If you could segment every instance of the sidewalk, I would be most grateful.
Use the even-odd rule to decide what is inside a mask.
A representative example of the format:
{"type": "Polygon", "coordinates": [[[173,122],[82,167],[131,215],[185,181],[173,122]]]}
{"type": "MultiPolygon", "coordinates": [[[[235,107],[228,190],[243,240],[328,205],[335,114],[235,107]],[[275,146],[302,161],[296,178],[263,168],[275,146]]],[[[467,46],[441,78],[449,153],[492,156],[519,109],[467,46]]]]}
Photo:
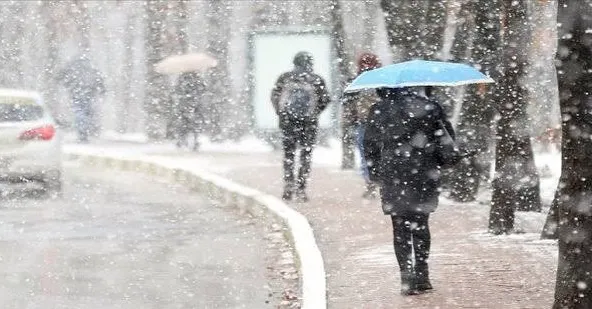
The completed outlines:
{"type": "MultiPolygon", "coordinates": [[[[552,242],[538,240],[544,214],[518,214],[526,233],[517,235],[493,237],[486,233],[489,205],[476,203],[464,204],[455,204],[443,198],[438,211],[431,217],[432,251],[430,262],[434,292],[414,297],[403,297],[399,295],[399,277],[392,246],[392,231],[389,218],[382,215],[378,202],[367,203],[360,198],[364,184],[354,172],[340,171],[337,163],[331,164],[329,158],[325,158],[326,164],[314,164],[310,189],[311,202],[306,204],[292,204],[294,208],[307,217],[315,231],[315,235],[325,260],[330,308],[437,308],[441,309],[466,308],[548,308],[552,305],[557,258],[556,245],[552,242]]],[[[238,153],[233,152],[181,153],[170,149],[156,150],[151,148],[150,155],[174,157],[257,189],[278,196],[282,193],[280,153],[266,152],[238,153]]],[[[90,145],[85,147],[104,150],[104,146],[99,147],[90,145]]]]}

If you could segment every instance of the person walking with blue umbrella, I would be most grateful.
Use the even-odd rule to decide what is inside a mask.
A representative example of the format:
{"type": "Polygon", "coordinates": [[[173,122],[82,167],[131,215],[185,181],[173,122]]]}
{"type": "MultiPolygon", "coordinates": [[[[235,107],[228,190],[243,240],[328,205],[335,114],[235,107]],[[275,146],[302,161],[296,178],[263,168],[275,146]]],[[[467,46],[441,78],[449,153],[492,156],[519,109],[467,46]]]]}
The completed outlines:
{"type": "Polygon", "coordinates": [[[490,79],[468,66],[436,62],[412,61],[408,63],[397,64],[366,72],[352,82],[346,91],[358,91],[362,89],[376,89],[380,99],[370,110],[367,121],[364,138],[364,154],[369,170],[370,179],[379,184],[383,213],[391,218],[393,230],[395,255],[399,266],[401,276],[401,294],[406,295],[415,295],[433,289],[429,277],[428,259],[431,245],[431,236],[429,226],[429,215],[437,209],[440,190],[440,168],[454,165],[463,157],[469,155],[461,153],[456,145],[452,126],[448,120],[441,105],[436,101],[429,98],[431,86],[458,85],[465,83],[490,82],[490,79]]]}
{"type": "Polygon", "coordinates": [[[429,279],[428,263],[431,241],[431,237],[428,222],[430,213],[437,209],[440,181],[440,167],[454,163],[454,159],[446,162],[445,158],[455,156],[453,147],[445,147],[452,144],[452,140],[442,140],[454,136],[451,125],[446,118],[442,108],[437,102],[429,99],[410,88],[382,88],[377,91],[382,101],[372,107],[370,112],[364,140],[364,154],[368,163],[371,180],[380,184],[383,213],[391,217],[394,237],[394,248],[401,275],[401,294],[406,295],[413,295],[433,288],[429,279]]]}

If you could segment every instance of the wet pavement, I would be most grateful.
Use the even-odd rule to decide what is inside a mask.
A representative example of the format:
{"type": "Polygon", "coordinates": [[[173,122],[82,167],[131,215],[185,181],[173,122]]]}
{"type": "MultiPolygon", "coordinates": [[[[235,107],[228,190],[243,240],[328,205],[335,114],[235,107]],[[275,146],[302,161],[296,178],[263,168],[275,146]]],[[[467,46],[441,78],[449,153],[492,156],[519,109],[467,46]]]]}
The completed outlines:
{"type": "Polygon", "coordinates": [[[277,300],[270,298],[270,280],[267,274],[268,262],[266,258],[268,251],[264,229],[236,212],[216,206],[184,188],[135,174],[84,168],[68,163],[66,168],[65,195],[63,199],[46,200],[33,191],[11,187],[0,202],[0,308],[203,308],[273,308],[277,300]]]}

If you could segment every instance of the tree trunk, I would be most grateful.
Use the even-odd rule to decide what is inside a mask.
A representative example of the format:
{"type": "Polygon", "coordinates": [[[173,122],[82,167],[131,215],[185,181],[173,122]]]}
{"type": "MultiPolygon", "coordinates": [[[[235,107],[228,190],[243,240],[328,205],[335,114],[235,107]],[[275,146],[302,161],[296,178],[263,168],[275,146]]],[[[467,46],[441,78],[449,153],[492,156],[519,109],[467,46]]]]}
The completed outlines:
{"type": "Polygon", "coordinates": [[[189,0],[179,0],[176,4],[176,37],[177,43],[176,45],[179,53],[183,54],[187,53],[189,49],[189,45],[187,33],[188,29],[188,9],[187,5],[189,0]]]}
{"type": "Polygon", "coordinates": [[[58,57],[59,53],[58,46],[58,28],[54,10],[55,4],[51,2],[42,2],[41,13],[45,27],[43,27],[46,52],[46,56],[44,64],[43,77],[44,100],[52,111],[60,111],[61,109],[57,96],[58,90],[58,85],[56,80],[54,77],[58,72],[58,57]]]}
{"type": "MultiPolygon", "coordinates": [[[[491,164],[491,151],[493,142],[492,138],[495,131],[493,125],[495,100],[494,93],[495,85],[466,86],[461,109],[460,120],[458,124],[458,140],[469,148],[478,151],[478,155],[472,158],[468,158],[460,162],[453,170],[451,184],[451,198],[457,201],[464,202],[476,200],[481,181],[486,179],[489,173],[491,164]]],[[[464,55],[461,46],[466,46],[472,51],[468,60],[479,67],[484,72],[496,80],[500,78],[497,69],[500,59],[500,21],[499,17],[500,3],[496,0],[476,0],[465,3],[466,15],[474,15],[474,20],[470,20],[456,37],[455,44],[458,49],[455,53],[460,61],[464,55]],[[461,33],[470,29],[474,29],[473,42],[462,43],[468,41],[466,36],[461,33]]]]}
{"type": "Polygon", "coordinates": [[[502,44],[503,56],[502,75],[498,83],[496,91],[499,99],[498,110],[500,114],[500,118],[497,124],[496,170],[493,182],[493,189],[489,225],[489,231],[495,234],[510,233],[514,227],[514,216],[516,209],[540,211],[541,205],[539,187],[539,180],[536,168],[528,130],[526,125],[528,118],[526,113],[527,97],[527,91],[522,82],[527,65],[527,54],[522,52],[528,48],[529,32],[523,27],[527,24],[526,1],[502,0],[502,44]]]}
{"type": "Polygon", "coordinates": [[[341,93],[345,86],[351,79],[350,63],[353,61],[347,52],[346,35],[343,22],[343,14],[339,0],[331,0],[331,11],[332,27],[333,43],[337,53],[338,81],[338,86],[337,93],[341,93]]]}
{"type": "Polygon", "coordinates": [[[454,61],[463,62],[468,61],[471,57],[472,46],[474,43],[476,28],[475,16],[477,7],[475,1],[467,1],[461,5],[459,12],[457,14],[456,23],[456,30],[453,43],[450,52],[454,61]]]}
{"type": "Polygon", "coordinates": [[[147,0],[145,3],[145,16],[146,26],[145,43],[147,74],[146,79],[146,92],[144,108],[146,115],[146,132],[149,138],[153,140],[164,138],[164,126],[167,102],[168,98],[167,93],[167,80],[165,76],[154,71],[154,64],[163,59],[165,47],[163,42],[164,32],[164,25],[166,18],[166,1],[162,0],[147,0]]]}
{"type": "MultiPolygon", "coordinates": [[[[332,29],[332,37],[333,45],[337,54],[336,65],[338,68],[337,82],[338,86],[334,93],[341,94],[346,85],[351,79],[350,66],[351,60],[347,53],[346,38],[346,34],[343,22],[343,14],[339,0],[330,0],[330,6],[332,29]]],[[[342,150],[342,169],[353,169],[355,166],[355,129],[351,120],[350,110],[351,106],[346,106],[340,103],[342,150]]]]}
{"type": "MultiPolygon", "coordinates": [[[[172,30],[166,31],[168,35],[167,40],[167,54],[173,55],[186,54],[189,50],[189,44],[187,35],[188,25],[188,13],[187,0],[179,0],[175,2],[168,2],[168,7],[173,13],[169,15],[172,17],[169,25],[172,25],[172,30]]],[[[175,139],[176,133],[175,127],[178,105],[177,101],[174,94],[174,89],[168,92],[169,97],[164,117],[166,117],[166,123],[165,138],[169,140],[175,139]]]]}
{"type": "MultiPolygon", "coordinates": [[[[385,0],[381,0],[381,6],[384,12],[388,40],[396,59],[402,61],[417,59],[430,60],[436,60],[441,58],[447,20],[447,0],[427,0],[423,1],[409,0],[401,0],[397,1],[385,0]]],[[[434,98],[438,98],[445,106],[450,96],[439,89],[433,94],[434,98]]]]}
{"type": "Polygon", "coordinates": [[[385,21],[389,43],[395,53],[399,55],[402,60],[409,60],[418,58],[426,60],[431,60],[439,58],[442,47],[447,14],[446,5],[446,1],[438,0],[427,0],[423,1],[407,0],[394,1],[388,0],[381,0],[381,6],[385,14],[385,21]]]}
{"type": "Polygon", "coordinates": [[[86,1],[76,0],[74,2],[76,10],[74,19],[78,29],[79,33],[79,47],[83,52],[85,54],[89,54],[91,49],[90,38],[91,23],[90,16],[88,10],[86,1]]]}
{"type": "Polygon", "coordinates": [[[0,38],[3,43],[0,52],[0,84],[4,87],[11,87],[15,88],[24,87],[23,82],[23,34],[24,28],[22,16],[24,15],[23,3],[12,2],[4,3],[0,6],[0,38]]]}
{"type": "Polygon", "coordinates": [[[376,21],[378,11],[378,7],[376,5],[376,1],[372,0],[365,0],[364,3],[364,22],[363,20],[364,28],[364,35],[363,39],[362,48],[367,51],[372,51],[375,47],[376,34],[378,30],[377,28],[376,21]]]}
{"type": "MultiPolygon", "coordinates": [[[[399,1],[381,0],[381,6],[385,14],[385,21],[388,40],[394,54],[399,56],[398,58],[404,60],[413,59],[415,55],[411,53],[411,42],[408,42],[412,39],[413,31],[413,27],[411,27],[411,12],[417,5],[417,3],[413,1],[403,0],[399,1]]],[[[417,16],[417,23],[413,23],[419,27],[421,20],[419,20],[420,16],[417,16]]]]}
{"type": "MultiPolygon", "coordinates": [[[[457,14],[457,24],[453,42],[450,53],[454,61],[467,63],[472,60],[474,45],[478,44],[476,34],[478,30],[476,22],[476,16],[478,8],[476,1],[466,1],[461,6],[457,14]]],[[[450,189],[450,198],[458,202],[467,202],[474,201],[477,195],[480,181],[475,164],[474,158],[466,158],[460,162],[451,169],[444,171],[444,181],[450,189]]],[[[457,139],[464,141],[471,139],[474,130],[469,129],[473,127],[470,123],[473,117],[482,117],[472,113],[476,105],[483,105],[487,102],[474,102],[482,99],[475,90],[475,87],[465,87],[451,93],[451,97],[460,95],[462,100],[454,102],[454,110],[460,109],[460,116],[453,116],[453,121],[455,121],[457,139]]]]}
{"type": "Polygon", "coordinates": [[[427,5],[426,18],[425,16],[426,29],[425,36],[426,38],[422,47],[423,53],[419,56],[424,59],[431,60],[441,59],[441,53],[447,21],[447,0],[433,0],[431,1],[424,1],[427,5]]]}
{"type": "Polygon", "coordinates": [[[589,46],[590,36],[588,29],[592,28],[592,8],[589,1],[560,0],[559,5],[558,18],[559,26],[559,44],[556,63],[560,97],[560,104],[562,116],[562,172],[553,208],[550,215],[556,217],[549,220],[558,226],[557,234],[559,239],[559,259],[556,284],[554,309],[577,309],[592,308],[592,166],[590,162],[592,155],[592,108],[589,95],[592,91],[592,74],[589,69],[592,65],[592,53],[589,46]]]}
{"type": "Polygon", "coordinates": [[[134,43],[136,34],[134,31],[136,24],[136,14],[133,12],[128,12],[126,21],[124,37],[124,47],[125,51],[124,56],[124,65],[122,73],[123,94],[120,106],[120,114],[117,123],[117,130],[121,133],[126,133],[130,131],[129,123],[129,115],[131,111],[131,106],[134,99],[133,79],[134,65],[134,43]]]}
{"type": "Polygon", "coordinates": [[[230,113],[237,110],[231,107],[232,102],[230,98],[232,93],[230,90],[230,78],[227,61],[228,59],[228,47],[230,35],[228,23],[230,22],[230,16],[231,12],[228,6],[221,0],[208,0],[208,7],[209,11],[208,18],[208,52],[218,59],[218,64],[212,71],[209,79],[211,99],[206,104],[206,111],[209,121],[207,126],[208,132],[213,140],[220,140],[226,137],[229,133],[222,130],[234,130],[232,119],[237,118],[230,113]],[[223,125],[222,117],[228,120],[227,125],[223,125]],[[226,112],[222,116],[222,111],[226,112]]]}

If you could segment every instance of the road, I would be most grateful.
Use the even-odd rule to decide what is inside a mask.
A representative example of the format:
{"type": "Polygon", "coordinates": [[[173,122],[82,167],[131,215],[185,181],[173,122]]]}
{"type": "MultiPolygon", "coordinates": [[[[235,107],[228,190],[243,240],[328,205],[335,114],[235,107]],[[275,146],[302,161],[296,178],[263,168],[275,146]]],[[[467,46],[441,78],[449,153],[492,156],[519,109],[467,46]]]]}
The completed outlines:
{"type": "Polygon", "coordinates": [[[34,195],[32,190],[10,187],[9,194],[0,199],[0,308],[102,308],[272,308],[269,287],[265,258],[266,246],[264,229],[231,210],[213,206],[197,195],[178,185],[172,185],[137,174],[83,168],[69,162],[65,169],[65,194],[63,199],[46,200],[34,195]]]}

